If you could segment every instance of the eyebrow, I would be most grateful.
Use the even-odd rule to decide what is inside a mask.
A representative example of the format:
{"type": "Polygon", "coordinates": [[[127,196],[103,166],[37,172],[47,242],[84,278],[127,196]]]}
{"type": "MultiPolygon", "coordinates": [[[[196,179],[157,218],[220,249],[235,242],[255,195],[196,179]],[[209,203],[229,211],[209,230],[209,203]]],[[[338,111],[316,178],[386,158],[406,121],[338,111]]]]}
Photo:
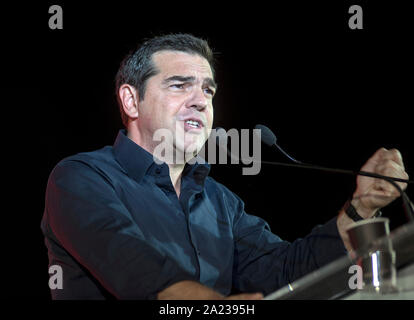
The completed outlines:
{"type": "MultiPolygon", "coordinates": [[[[193,76],[186,76],[174,75],[163,80],[163,84],[167,84],[174,81],[187,82],[193,82],[195,81],[195,77],[193,76]]],[[[217,84],[214,80],[214,79],[208,77],[204,79],[203,83],[205,83],[210,86],[216,89],[217,88],[217,84]]]]}

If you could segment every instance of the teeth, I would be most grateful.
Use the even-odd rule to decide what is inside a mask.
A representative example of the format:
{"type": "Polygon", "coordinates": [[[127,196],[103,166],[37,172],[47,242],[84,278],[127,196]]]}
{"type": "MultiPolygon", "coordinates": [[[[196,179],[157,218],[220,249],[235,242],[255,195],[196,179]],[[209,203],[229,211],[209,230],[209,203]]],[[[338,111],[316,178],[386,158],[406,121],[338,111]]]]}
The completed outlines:
{"type": "Polygon", "coordinates": [[[199,127],[199,122],[197,121],[187,120],[186,123],[191,126],[196,128],[199,127]]]}

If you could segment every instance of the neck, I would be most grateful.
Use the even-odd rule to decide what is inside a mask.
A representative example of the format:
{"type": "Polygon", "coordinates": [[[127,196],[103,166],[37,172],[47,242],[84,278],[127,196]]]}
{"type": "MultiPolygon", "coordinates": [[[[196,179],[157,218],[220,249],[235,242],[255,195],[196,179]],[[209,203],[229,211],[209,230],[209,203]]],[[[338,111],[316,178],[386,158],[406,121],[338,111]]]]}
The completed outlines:
{"type": "MultiPolygon", "coordinates": [[[[180,193],[181,183],[181,176],[185,166],[185,164],[181,164],[167,163],[169,167],[170,179],[178,197],[179,197],[180,193]]],[[[129,138],[137,144],[148,152],[154,155],[154,150],[157,145],[145,143],[146,139],[144,139],[140,131],[132,128],[128,128],[127,133],[128,138],[129,138]]]]}
{"type": "Polygon", "coordinates": [[[138,128],[134,127],[130,124],[130,125],[127,129],[127,137],[133,141],[142,148],[148,152],[152,154],[154,154],[154,150],[156,146],[155,142],[150,138],[146,138],[144,134],[139,131],[138,128]]]}
{"type": "Polygon", "coordinates": [[[171,181],[174,188],[178,197],[180,196],[181,183],[181,179],[182,173],[184,169],[185,164],[168,164],[171,181]]]}

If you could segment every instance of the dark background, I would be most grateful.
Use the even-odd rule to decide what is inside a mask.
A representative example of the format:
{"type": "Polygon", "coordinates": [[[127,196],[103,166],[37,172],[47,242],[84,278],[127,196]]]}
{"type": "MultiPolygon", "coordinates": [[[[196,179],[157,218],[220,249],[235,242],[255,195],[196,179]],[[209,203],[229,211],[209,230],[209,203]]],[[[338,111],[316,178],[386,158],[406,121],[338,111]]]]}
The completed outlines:
{"type": "MultiPolygon", "coordinates": [[[[122,126],[114,93],[114,77],[122,57],[145,38],[169,32],[188,32],[207,39],[217,54],[217,79],[219,90],[215,98],[215,125],[230,129],[253,128],[256,123],[266,124],[276,132],[280,143],[287,151],[302,161],[323,165],[357,170],[379,147],[398,148],[402,153],[408,173],[414,176],[414,151],[412,147],[413,66],[412,23],[409,19],[410,11],[403,2],[331,1],[241,2],[151,2],[75,3],[67,1],[47,1],[42,4],[3,5],[1,13],[2,77],[3,182],[6,192],[3,197],[3,260],[3,294],[9,297],[28,297],[38,299],[49,299],[47,254],[40,228],[44,205],[44,196],[48,175],[57,162],[66,156],[111,145],[122,126]],[[360,4],[364,10],[364,30],[348,29],[348,9],[351,4],[360,4]],[[49,30],[48,25],[48,7],[57,3],[63,7],[63,30],[49,30]]],[[[323,223],[333,217],[352,193],[355,185],[353,177],[283,168],[263,166],[259,176],[242,176],[242,165],[222,166],[214,165],[210,175],[227,186],[245,201],[247,212],[260,216],[268,221],[274,233],[287,240],[305,236],[315,225],[323,223]]],[[[384,209],[384,215],[391,218],[392,229],[406,222],[401,199],[384,209]]],[[[280,154],[263,146],[262,160],[287,161],[280,154]]],[[[413,189],[408,188],[408,195],[413,199],[413,189]]]]}

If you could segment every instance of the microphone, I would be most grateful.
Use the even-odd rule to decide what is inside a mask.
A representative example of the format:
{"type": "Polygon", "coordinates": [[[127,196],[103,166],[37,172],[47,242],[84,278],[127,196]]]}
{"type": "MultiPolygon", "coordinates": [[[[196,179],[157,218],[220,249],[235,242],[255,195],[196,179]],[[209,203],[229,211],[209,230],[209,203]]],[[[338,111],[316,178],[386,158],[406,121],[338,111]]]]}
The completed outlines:
{"type": "Polygon", "coordinates": [[[263,125],[259,124],[255,126],[255,129],[257,129],[261,130],[261,141],[265,144],[271,147],[276,146],[282,154],[295,163],[299,164],[303,164],[303,162],[299,161],[292,157],[281,148],[277,143],[277,139],[274,133],[267,127],[263,125]]]}
{"type": "Polygon", "coordinates": [[[362,171],[356,171],[332,168],[325,167],[309,164],[304,163],[297,160],[292,157],[281,148],[277,143],[277,139],[274,133],[267,127],[263,125],[258,124],[254,128],[261,130],[261,141],[265,144],[271,147],[275,146],[285,156],[296,164],[291,164],[276,162],[260,161],[265,164],[266,164],[290,167],[294,167],[301,168],[310,169],[328,172],[335,173],[347,174],[355,176],[359,175],[364,176],[375,178],[383,179],[391,184],[398,190],[401,195],[403,202],[403,206],[406,216],[409,221],[414,221],[413,206],[408,196],[401,188],[396,182],[414,183],[414,181],[405,179],[391,177],[378,174],[370,172],[362,171]]]}

